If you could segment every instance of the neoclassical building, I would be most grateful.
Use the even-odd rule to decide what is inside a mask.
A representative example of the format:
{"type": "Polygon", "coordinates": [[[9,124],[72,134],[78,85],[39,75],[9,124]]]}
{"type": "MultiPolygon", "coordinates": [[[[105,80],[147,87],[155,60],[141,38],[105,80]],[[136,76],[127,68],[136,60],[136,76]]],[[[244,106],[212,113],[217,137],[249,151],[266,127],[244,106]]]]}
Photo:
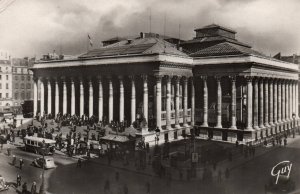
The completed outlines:
{"type": "Polygon", "coordinates": [[[252,49],[249,45],[239,42],[235,37],[236,31],[216,25],[211,25],[196,30],[196,38],[175,45],[155,35],[141,33],[139,38],[121,40],[98,49],[92,50],[73,59],[66,59],[39,61],[32,68],[34,75],[34,113],[70,114],[84,115],[96,115],[99,120],[127,122],[129,125],[139,118],[144,117],[148,123],[136,134],[145,137],[146,141],[154,144],[155,137],[159,135],[159,142],[181,138],[182,134],[188,134],[192,128],[196,135],[205,138],[227,141],[254,141],[281,133],[298,125],[298,68],[296,64],[284,62],[266,56],[252,49]],[[154,130],[157,126],[161,130],[158,135],[154,130]],[[38,89],[41,95],[38,100],[38,89]]]}

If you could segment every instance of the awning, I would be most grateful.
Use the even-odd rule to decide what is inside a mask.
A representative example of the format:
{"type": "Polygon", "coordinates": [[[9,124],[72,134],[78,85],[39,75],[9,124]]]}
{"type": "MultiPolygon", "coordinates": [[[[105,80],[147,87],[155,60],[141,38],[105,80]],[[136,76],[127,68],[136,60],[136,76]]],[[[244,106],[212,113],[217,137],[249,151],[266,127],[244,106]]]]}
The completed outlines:
{"type": "Polygon", "coordinates": [[[123,136],[117,135],[109,134],[105,136],[100,138],[102,140],[110,141],[119,142],[121,143],[130,141],[130,140],[127,136],[123,136]]]}

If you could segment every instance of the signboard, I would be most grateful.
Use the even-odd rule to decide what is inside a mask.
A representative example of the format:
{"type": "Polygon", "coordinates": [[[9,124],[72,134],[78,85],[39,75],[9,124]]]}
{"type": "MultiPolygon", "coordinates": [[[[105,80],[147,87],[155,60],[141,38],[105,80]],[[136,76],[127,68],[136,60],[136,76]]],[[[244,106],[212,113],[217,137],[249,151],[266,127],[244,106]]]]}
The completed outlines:
{"type": "Polygon", "coordinates": [[[198,153],[192,153],[192,161],[193,163],[197,163],[198,161],[198,153]]]}

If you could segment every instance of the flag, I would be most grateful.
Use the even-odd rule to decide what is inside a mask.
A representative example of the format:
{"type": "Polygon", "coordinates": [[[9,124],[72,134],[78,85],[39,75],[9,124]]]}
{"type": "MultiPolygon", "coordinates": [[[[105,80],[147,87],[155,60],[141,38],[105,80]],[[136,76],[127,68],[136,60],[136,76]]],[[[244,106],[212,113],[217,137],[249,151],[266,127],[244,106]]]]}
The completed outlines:
{"type": "Polygon", "coordinates": [[[89,43],[91,47],[93,47],[93,43],[91,38],[89,34],[88,35],[89,43]]]}

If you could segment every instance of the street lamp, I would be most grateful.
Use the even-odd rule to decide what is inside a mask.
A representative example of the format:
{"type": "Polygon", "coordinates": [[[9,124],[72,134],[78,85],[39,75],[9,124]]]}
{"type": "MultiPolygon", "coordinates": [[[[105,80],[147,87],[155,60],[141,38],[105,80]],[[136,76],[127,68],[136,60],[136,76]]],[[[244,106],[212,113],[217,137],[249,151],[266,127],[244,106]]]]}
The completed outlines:
{"type": "Polygon", "coordinates": [[[42,178],[42,182],[40,187],[39,194],[46,194],[45,190],[44,179],[45,164],[45,148],[46,150],[45,145],[45,140],[43,140],[42,143],[42,147],[43,161],[43,165],[42,178]]]}
{"type": "Polygon", "coordinates": [[[159,145],[158,144],[160,133],[160,129],[157,127],[155,130],[155,136],[156,134],[155,141],[155,145],[159,145]]]}

